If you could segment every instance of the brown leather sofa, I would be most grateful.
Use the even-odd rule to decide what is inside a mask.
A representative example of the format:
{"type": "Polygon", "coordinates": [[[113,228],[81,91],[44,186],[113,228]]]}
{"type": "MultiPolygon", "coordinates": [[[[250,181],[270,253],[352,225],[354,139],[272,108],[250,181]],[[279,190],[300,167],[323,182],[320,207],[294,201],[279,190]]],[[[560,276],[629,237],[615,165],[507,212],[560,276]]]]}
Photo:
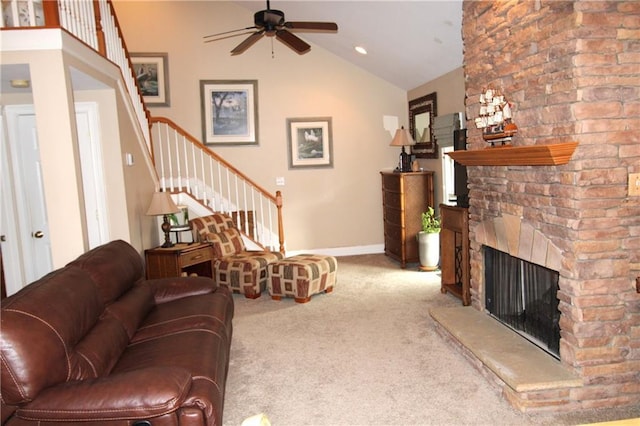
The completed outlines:
{"type": "Polygon", "coordinates": [[[1,302],[1,412],[3,424],[12,425],[90,422],[94,424],[221,425],[232,332],[233,302],[231,292],[207,277],[191,277],[145,280],[141,255],[125,241],[117,240],[89,251],[66,266],[49,274],[1,302]]]}

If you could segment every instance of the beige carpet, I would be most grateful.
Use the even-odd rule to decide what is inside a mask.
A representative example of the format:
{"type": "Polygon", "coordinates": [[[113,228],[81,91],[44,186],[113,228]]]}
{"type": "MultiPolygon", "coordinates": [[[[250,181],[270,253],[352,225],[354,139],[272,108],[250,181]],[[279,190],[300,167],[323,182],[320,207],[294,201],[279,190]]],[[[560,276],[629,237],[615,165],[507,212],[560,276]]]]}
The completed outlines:
{"type": "Polygon", "coordinates": [[[338,258],[338,283],[333,293],[317,295],[307,304],[297,304],[291,299],[272,301],[266,292],[256,301],[235,294],[236,310],[229,376],[226,389],[224,425],[239,426],[244,419],[259,413],[265,413],[273,426],[300,425],[567,425],[640,417],[640,407],[557,414],[523,414],[514,410],[486,381],[472,365],[435,333],[428,311],[433,306],[459,306],[459,300],[439,292],[439,274],[435,272],[420,272],[415,268],[402,269],[384,255],[364,255],[338,258]]]}

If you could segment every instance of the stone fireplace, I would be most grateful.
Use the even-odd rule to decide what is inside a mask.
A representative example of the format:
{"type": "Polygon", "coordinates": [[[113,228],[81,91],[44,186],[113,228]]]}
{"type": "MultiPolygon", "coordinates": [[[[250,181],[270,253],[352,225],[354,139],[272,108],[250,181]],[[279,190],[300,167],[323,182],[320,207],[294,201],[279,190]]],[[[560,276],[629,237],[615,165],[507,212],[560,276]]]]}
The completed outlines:
{"type": "Polygon", "coordinates": [[[515,147],[546,146],[570,142],[579,143],[570,160],[565,164],[476,162],[468,166],[471,296],[473,308],[485,312],[485,294],[483,246],[491,247],[559,272],[560,358],[562,364],[581,378],[582,384],[567,391],[566,404],[570,408],[592,408],[640,404],[640,296],[636,290],[636,280],[640,275],[640,197],[628,195],[628,174],[640,172],[640,9],[638,1],[545,1],[483,2],[464,0],[463,5],[463,35],[469,153],[491,150],[472,121],[479,113],[479,94],[489,86],[498,89],[511,101],[514,120],[519,129],[511,144],[515,147]]]}
{"type": "Polygon", "coordinates": [[[559,358],[560,329],[559,324],[560,312],[558,308],[558,272],[511,255],[499,250],[485,246],[483,251],[485,275],[484,279],[485,287],[485,306],[491,316],[543,350],[554,357],[559,358]]]}

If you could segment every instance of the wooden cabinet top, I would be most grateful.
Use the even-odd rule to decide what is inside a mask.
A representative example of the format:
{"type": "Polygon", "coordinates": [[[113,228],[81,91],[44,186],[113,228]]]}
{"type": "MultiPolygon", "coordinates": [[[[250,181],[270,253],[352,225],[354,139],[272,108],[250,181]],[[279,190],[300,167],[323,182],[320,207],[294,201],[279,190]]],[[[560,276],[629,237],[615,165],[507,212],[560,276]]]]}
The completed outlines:
{"type": "Polygon", "coordinates": [[[385,171],[384,171],[379,172],[383,175],[393,175],[397,176],[410,175],[425,175],[434,174],[434,171],[429,171],[409,172],[405,172],[385,171]]]}

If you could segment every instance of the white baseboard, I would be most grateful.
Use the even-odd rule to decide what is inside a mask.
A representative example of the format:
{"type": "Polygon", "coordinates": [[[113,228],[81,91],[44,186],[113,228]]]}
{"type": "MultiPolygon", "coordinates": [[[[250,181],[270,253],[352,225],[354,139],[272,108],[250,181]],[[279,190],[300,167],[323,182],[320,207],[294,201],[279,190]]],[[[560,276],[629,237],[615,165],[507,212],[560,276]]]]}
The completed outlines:
{"type": "Polygon", "coordinates": [[[377,244],[373,245],[346,247],[316,249],[302,250],[286,250],[286,256],[289,257],[301,254],[317,254],[328,255],[337,257],[354,255],[373,254],[384,253],[384,244],[377,244]]]}

